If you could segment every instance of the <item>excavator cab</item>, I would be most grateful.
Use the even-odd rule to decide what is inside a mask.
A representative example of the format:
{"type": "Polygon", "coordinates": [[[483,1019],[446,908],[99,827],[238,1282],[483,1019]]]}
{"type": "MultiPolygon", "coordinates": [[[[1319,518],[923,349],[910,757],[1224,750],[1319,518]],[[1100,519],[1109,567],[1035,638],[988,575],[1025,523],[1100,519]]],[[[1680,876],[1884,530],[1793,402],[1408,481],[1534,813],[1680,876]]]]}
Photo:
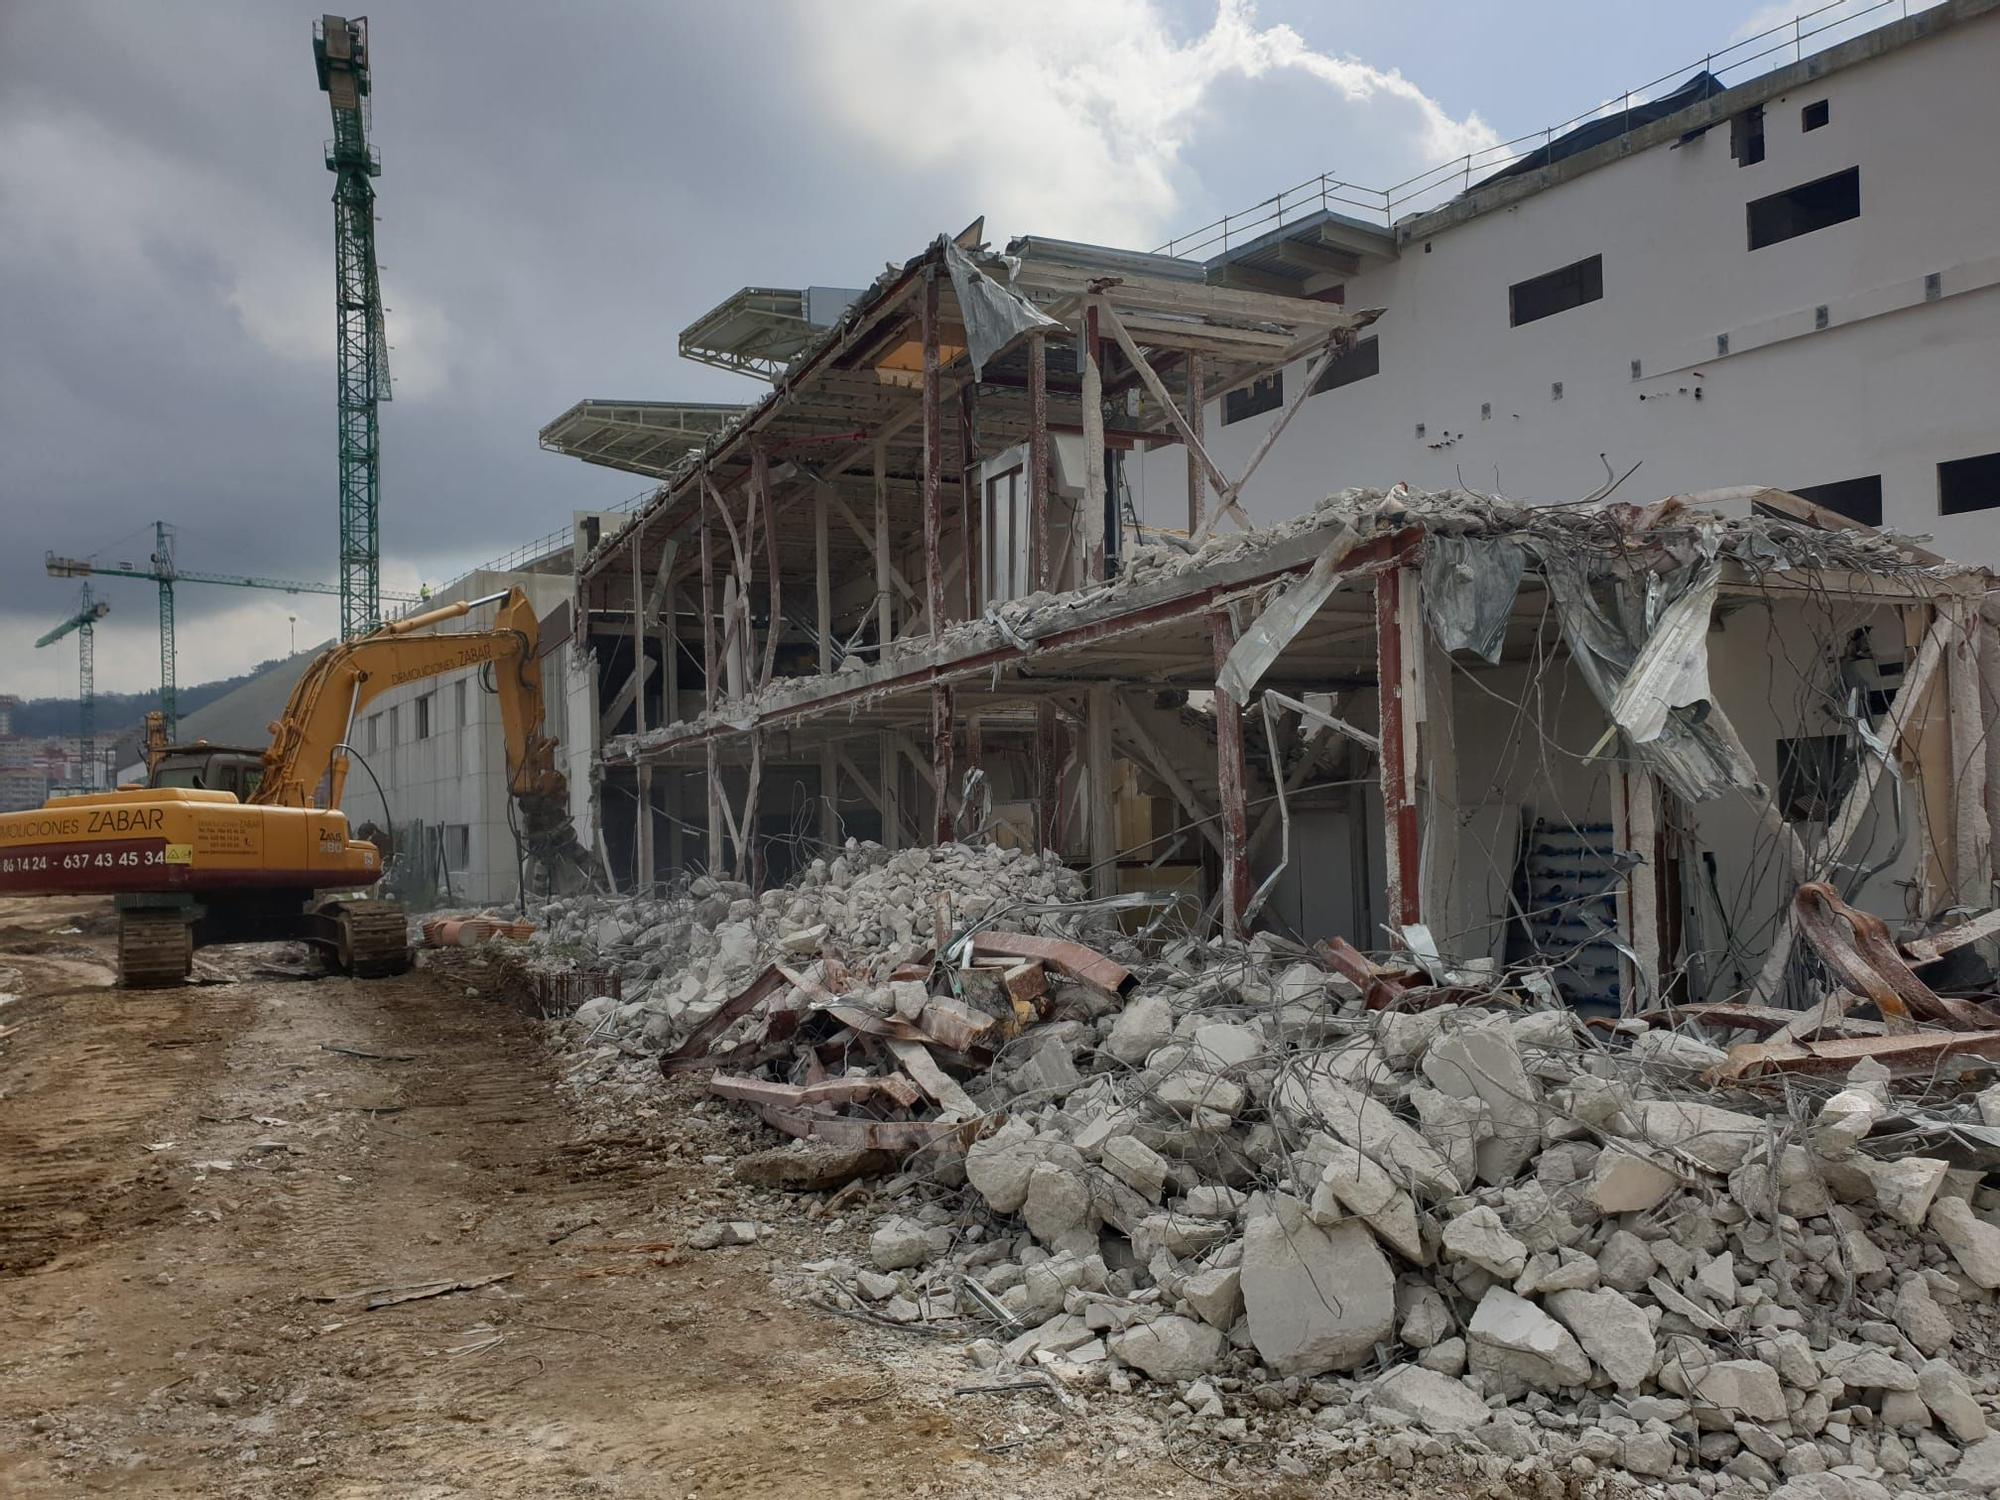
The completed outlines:
{"type": "Polygon", "coordinates": [[[211,745],[204,741],[188,746],[165,747],[153,760],[146,785],[152,788],[183,788],[227,791],[242,803],[249,803],[263,776],[263,750],[259,749],[211,745]]]}

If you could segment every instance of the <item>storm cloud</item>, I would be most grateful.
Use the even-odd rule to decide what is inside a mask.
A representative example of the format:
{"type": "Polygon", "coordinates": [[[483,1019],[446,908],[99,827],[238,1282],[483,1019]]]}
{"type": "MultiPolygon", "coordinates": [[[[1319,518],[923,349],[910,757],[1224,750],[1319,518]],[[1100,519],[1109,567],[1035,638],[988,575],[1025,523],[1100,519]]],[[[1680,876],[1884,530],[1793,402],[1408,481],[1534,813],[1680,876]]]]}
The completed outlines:
{"type": "MultiPolygon", "coordinates": [[[[644,482],[538,451],[537,428],[581,397],[752,399],[758,386],[675,357],[677,329],[740,285],[865,284],[885,263],[985,213],[990,240],[1028,231],[1144,247],[1333,165],[1359,180],[1385,183],[1496,137],[1462,66],[1456,98],[1427,92],[1421,31],[1395,45],[1402,67],[1334,49],[1347,6],[1272,17],[1236,0],[1027,0],[1003,7],[874,0],[856,4],[548,5],[389,0],[371,7],[381,256],[396,396],[382,417],[384,586],[436,582],[566,524],[569,510],[628,499],[644,482]]],[[[311,10],[246,0],[168,5],[15,0],[0,7],[0,504],[10,542],[0,555],[0,692],[73,692],[74,653],[27,649],[67,608],[75,587],[43,576],[42,550],[143,561],[155,517],[178,525],[183,567],[317,580],[334,576],[335,501],[331,178],[320,155],[330,122],[310,64],[311,10]]],[[[293,613],[301,646],[333,629],[334,600],[190,586],[181,591],[181,681],[216,678],[283,651],[293,613]]],[[[99,684],[141,691],[157,680],[154,593],[146,583],[106,580],[112,615],[99,630],[99,684]]]]}

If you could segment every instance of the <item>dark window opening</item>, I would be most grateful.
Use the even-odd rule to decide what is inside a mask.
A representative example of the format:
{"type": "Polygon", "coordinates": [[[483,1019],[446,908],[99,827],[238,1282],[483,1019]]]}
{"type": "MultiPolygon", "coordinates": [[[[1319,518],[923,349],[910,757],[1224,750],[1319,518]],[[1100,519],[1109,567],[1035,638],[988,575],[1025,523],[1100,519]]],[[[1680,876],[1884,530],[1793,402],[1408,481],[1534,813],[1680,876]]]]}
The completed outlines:
{"type": "Polygon", "coordinates": [[[1511,326],[1520,326],[1602,298],[1602,256],[1592,257],[1514,285],[1509,289],[1511,326]]]}
{"type": "Polygon", "coordinates": [[[1314,382],[1311,394],[1320,394],[1378,374],[1380,367],[1378,337],[1371,336],[1363,339],[1331,358],[1314,382]]]}
{"type": "Polygon", "coordinates": [[[1939,513],[1948,515],[1959,514],[2000,507],[2000,452],[1938,463],[1939,513]]]}
{"type": "Polygon", "coordinates": [[[1882,480],[1880,474],[1853,479],[1795,488],[1793,493],[1849,519],[1871,526],[1881,526],[1883,517],[1882,480]]]}
{"type": "Polygon", "coordinates": [[[1821,100],[1805,105],[1801,111],[1801,129],[1806,133],[1828,125],[1830,118],[1830,108],[1828,100],[1821,100]]]}
{"type": "Polygon", "coordinates": [[[415,701],[415,738],[420,740],[430,738],[432,731],[432,717],[433,695],[428,693],[418,697],[415,701]]]}
{"type": "Polygon", "coordinates": [[[1227,393],[1223,399],[1222,424],[1227,425],[1279,408],[1284,404],[1282,371],[1257,380],[1250,385],[1227,393]]]}
{"type": "Polygon", "coordinates": [[[1734,117],[1731,122],[1731,154],[1740,167],[1761,162],[1765,155],[1764,124],[1764,110],[1760,104],[1734,117]]]}
{"type": "Polygon", "coordinates": [[[1858,166],[1751,202],[1747,206],[1749,247],[1752,251],[1859,217],[1860,210],[1858,166]]]}
{"type": "Polygon", "coordinates": [[[1829,822],[1855,778],[1856,764],[1851,745],[1845,736],[1834,735],[1781,739],[1777,741],[1779,804],[1786,822],[1829,822]]]}

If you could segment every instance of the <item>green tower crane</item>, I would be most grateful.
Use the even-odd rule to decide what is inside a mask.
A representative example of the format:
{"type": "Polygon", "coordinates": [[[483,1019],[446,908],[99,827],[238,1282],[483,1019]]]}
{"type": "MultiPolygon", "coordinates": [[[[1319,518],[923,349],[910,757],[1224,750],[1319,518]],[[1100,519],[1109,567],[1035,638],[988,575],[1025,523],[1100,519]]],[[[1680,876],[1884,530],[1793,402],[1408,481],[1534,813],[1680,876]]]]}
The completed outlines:
{"type": "Polygon", "coordinates": [[[81,589],[77,608],[68,618],[36,641],[36,648],[49,646],[75,631],[79,638],[79,760],[83,769],[85,788],[95,787],[98,775],[94,717],[94,624],[108,613],[108,603],[94,599],[89,584],[85,583],[81,589]]]}
{"type": "Polygon", "coordinates": [[[380,619],[379,562],[379,405],[392,397],[374,238],[374,178],[380,174],[380,159],[368,143],[370,73],[366,19],[326,15],[314,27],[314,52],[320,89],[329,95],[334,134],[325,151],[325,164],[335,175],[339,497],[339,570],[342,638],[352,638],[373,629],[380,619]]]}
{"type": "MultiPolygon", "coordinates": [[[[161,674],[160,708],[170,742],[177,727],[176,680],[175,585],[183,582],[324,595],[345,594],[341,585],[179,569],[175,555],[176,538],[173,526],[155,521],[155,548],[144,568],[129,562],[103,563],[92,557],[62,557],[51,551],[45,554],[46,571],[53,577],[115,576],[153,581],[158,585],[161,674]]],[[[377,591],[377,599],[411,603],[420,596],[377,591]]]]}

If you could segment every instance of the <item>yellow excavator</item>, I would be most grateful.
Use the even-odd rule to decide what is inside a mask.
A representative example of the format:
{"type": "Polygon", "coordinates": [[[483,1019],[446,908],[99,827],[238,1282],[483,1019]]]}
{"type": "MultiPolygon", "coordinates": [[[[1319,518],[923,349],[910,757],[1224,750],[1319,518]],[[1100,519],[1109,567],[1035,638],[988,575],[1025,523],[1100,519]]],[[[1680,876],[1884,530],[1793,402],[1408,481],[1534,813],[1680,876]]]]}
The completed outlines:
{"type": "Polygon", "coordinates": [[[505,730],[507,769],[523,851],[551,867],[582,861],[568,819],[566,785],[543,727],[538,621],[524,593],[514,590],[441,606],[332,647],[308,666],[262,752],[201,744],[171,748],[157,732],[148,733],[148,785],[51,799],[41,810],[0,815],[0,895],[111,894],[118,905],[118,980],[129,987],[178,983],[191,972],[193,950],[207,943],[304,940],[336,971],[366,977],[402,972],[410,963],[405,912],[397,901],[361,894],[383,877],[384,852],[372,841],[354,838],[339,806],[350,766],[349,736],[362,708],[386,689],[491,663],[505,730]],[[500,606],[490,629],[451,634],[423,633],[486,605],[500,606]]]}

